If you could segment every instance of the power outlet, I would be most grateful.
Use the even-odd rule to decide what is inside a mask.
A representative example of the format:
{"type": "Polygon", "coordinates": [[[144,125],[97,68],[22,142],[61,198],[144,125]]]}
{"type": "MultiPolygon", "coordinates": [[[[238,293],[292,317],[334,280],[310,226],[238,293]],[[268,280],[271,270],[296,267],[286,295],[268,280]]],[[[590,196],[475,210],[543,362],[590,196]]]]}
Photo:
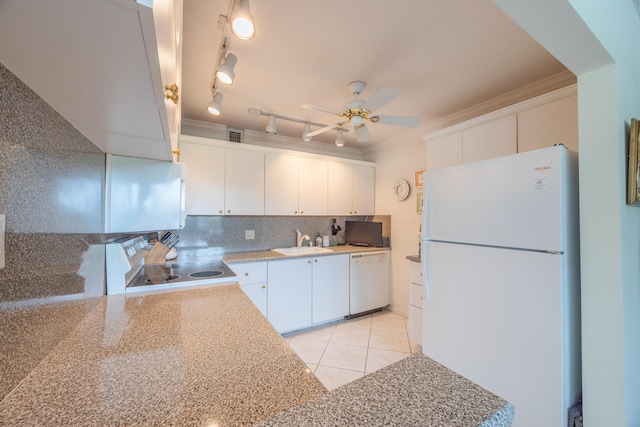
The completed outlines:
{"type": "Polygon", "coordinates": [[[5,214],[0,214],[0,269],[5,267],[5,232],[6,228],[5,223],[5,214]]]}
{"type": "Polygon", "coordinates": [[[247,240],[251,240],[255,239],[255,230],[245,230],[245,239],[247,240]]]}

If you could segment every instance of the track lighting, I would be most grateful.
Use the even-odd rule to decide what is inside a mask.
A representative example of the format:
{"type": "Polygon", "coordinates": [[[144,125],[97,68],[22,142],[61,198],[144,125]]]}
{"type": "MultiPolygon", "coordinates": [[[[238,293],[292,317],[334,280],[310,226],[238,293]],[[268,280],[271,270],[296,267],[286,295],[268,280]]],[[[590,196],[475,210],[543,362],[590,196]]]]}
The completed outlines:
{"type": "Polygon", "coordinates": [[[249,0],[235,0],[234,8],[231,14],[230,23],[231,32],[238,38],[242,40],[249,40],[255,36],[255,25],[253,17],[250,12],[249,0]]]}
{"type": "Polygon", "coordinates": [[[237,56],[231,53],[230,53],[225,56],[224,60],[218,67],[216,73],[216,78],[221,82],[225,84],[232,84],[235,76],[234,68],[237,62],[237,56]]]}
{"type": "Polygon", "coordinates": [[[266,130],[267,133],[276,134],[277,132],[275,121],[276,118],[273,116],[269,116],[269,120],[267,125],[266,130]]]}
{"type": "Polygon", "coordinates": [[[307,135],[310,131],[310,125],[309,123],[305,123],[305,128],[303,134],[303,140],[308,142],[312,140],[312,137],[307,135]]]}
{"type": "Polygon", "coordinates": [[[342,130],[338,130],[338,134],[335,143],[336,146],[340,147],[344,146],[345,142],[343,134],[344,131],[342,130]]]}
{"type": "Polygon", "coordinates": [[[210,113],[217,116],[221,114],[222,109],[221,104],[223,98],[223,94],[218,92],[214,92],[213,100],[208,104],[207,109],[210,113]]]}

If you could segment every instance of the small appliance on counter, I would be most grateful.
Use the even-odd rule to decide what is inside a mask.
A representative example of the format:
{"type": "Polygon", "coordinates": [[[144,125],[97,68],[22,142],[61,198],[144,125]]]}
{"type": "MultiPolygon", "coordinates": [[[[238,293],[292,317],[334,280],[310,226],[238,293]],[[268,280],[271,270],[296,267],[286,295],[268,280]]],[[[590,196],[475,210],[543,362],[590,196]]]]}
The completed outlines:
{"type": "Polygon", "coordinates": [[[345,228],[344,237],[346,246],[347,245],[373,247],[383,247],[382,226],[382,222],[350,221],[345,221],[345,228]]]}

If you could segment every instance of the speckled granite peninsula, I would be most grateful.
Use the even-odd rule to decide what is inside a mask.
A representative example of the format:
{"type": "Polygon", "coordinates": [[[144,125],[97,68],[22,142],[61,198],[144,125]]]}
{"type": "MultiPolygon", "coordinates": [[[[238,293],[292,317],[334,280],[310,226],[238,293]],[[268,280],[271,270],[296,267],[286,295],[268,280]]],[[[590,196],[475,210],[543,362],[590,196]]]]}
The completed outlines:
{"type": "Polygon", "coordinates": [[[412,356],[329,393],[271,326],[236,285],[222,285],[126,298],[121,295],[104,297],[66,338],[0,404],[0,419],[3,426],[45,425],[68,426],[138,425],[143,426],[246,426],[258,423],[263,426],[338,425],[362,425],[480,426],[487,427],[509,426],[513,419],[513,406],[421,354],[412,356]]]}

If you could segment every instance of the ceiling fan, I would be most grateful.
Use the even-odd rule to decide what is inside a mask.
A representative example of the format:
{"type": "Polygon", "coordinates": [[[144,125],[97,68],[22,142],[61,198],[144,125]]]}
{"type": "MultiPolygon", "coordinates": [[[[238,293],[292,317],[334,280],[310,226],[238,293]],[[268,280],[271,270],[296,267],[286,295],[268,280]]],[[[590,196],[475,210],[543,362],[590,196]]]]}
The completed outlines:
{"type": "Polygon", "coordinates": [[[369,131],[366,125],[366,121],[374,123],[384,124],[407,127],[414,127],[418,125],[420,120],[416,117],[380,115],[374,115],[373,113],[399,96],[399,93],[393,88],[386,86],[381,87],[369,100],[363,100],[358,97],[367,84],[361,81],[356,81],[349,83],[348,88],[354,96],[354,99],[347,103],[342,111],[328,107],[315,104],[305,104],[301,105],[302,108],[315,110],[331,114],[335,114],[341,119],[338,123],[324,127],[308,133],[306,135],[311,137],[328,131],[337,127],[342,127],[350,123],[352,124],[356,138],[359,142],[367,142],[371,136],[369,131]]]}

